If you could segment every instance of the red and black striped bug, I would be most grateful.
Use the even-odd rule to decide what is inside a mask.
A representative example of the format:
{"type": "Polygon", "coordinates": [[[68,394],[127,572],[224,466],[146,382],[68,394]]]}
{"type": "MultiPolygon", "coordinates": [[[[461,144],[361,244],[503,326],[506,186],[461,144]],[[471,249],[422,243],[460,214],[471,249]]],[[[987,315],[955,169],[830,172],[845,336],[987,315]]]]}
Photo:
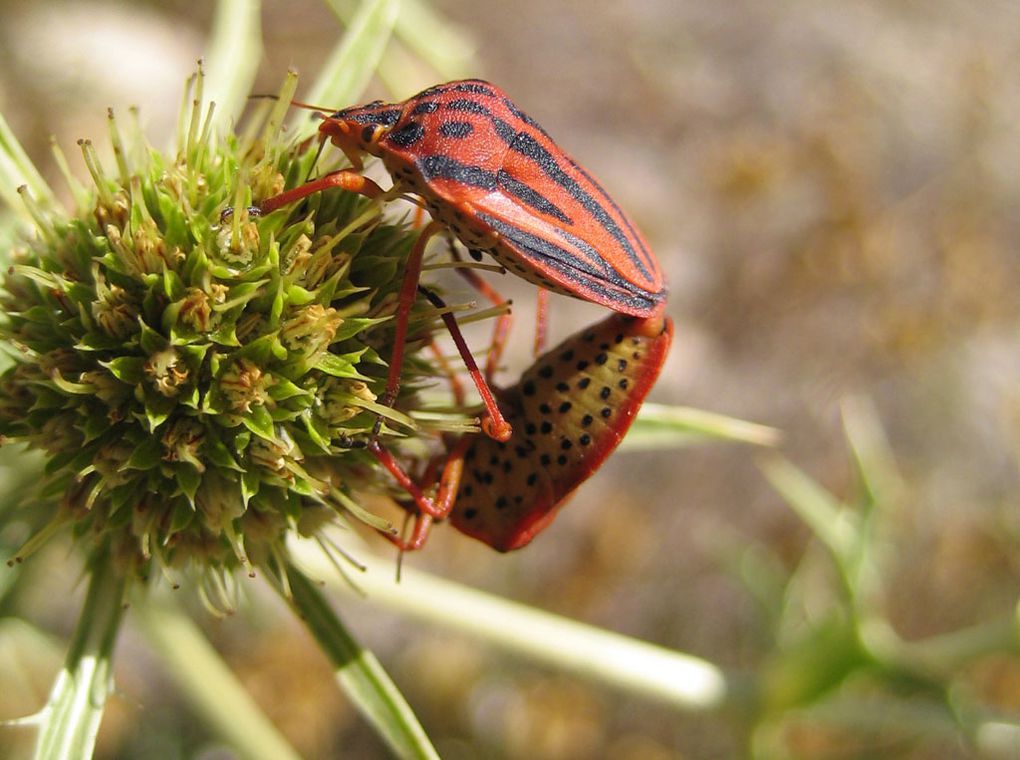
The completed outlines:
{"type": "MultiPolygon", "coordinates": [[[[546,289],[598,303],[625,314],[646,317],[663,312],[667,292],[660,267],[637,228],[590,174],[563,152],[534,120],[522,112],[498,87],[478,79],[438,84],[398,104],[377,102],[336,111],[322,121],[318,131],[346,154],[355,170],[360,170],[364,153],[379,157],[396,185],[390,192],[419,194],[436,223],[426,227],[406,266],[405,280],[417,281],[426,242],[431,236],[447,228],[472,252],[487,252],[507,269],[546,289]]],[[[341,169],[265,200],[259,207],[264,214],[324,189],[338,187],[374,197],[384,193],[373,181],[353,172],[341,169]]],[[[410,287],[407,303],[401,305],[405,318],[415,291],[410,287]]],[[[498,424],[497,438],[505,439],[510,432],[498,424]]],[[[399,381],[399,361],[390,367],[399,381]]]]}
{"type": "MultiPolygon", "coordinates": [[[[660,266],[636,226],[585,169],[569,157],[534,120],[525,114],[497,87],[481,80],[464,80],[433,86],[398,104],[375,102],[332,112],[319,125],[320,139],[330,141],[344,152],[354,169],[333,172],[265,200],[258,209],[266,214],[317,192],[336,187],[371,197],[417,194],[433,219],[422,231],[407,260],[396,315],[396,335],[383,403],[392,404],[398,391],[409,312],[417,294],[425,248],[432,235],[448,230],[478,259],[486,252],[505,268],[547,290],[602,304],[622,315],[650,321],[650,332],[671,336],[671,326],[664,316],[666,289],[660,266]],[[360,174],[364,154],[379,157],[394,182],[388,192],[360,174]]],[[[488,385],[495,362],[490,355],[486,377],[479,371],[450,316],[447,323],[488,411],[482,428],[490,438],[506,444],[514,429],[503,415],[488,385]]],[[[445,517],[450,508],[437,507],[405,473],[387,451],[374,442],[369,447],[414,499],[419,512],[432,518],[445,517]]],[[[562,482],[572,488],[597,468],[602,459],[588,458],[576,474],[562,482]]],[[[659,363],[644,373],[654,378],[666,353],[661,350],[659,363]]],[[[624,396],[639,406],[643,394],[624,396]]],[[[540,317],[538,335],[544,334],[543,321],[540,317]]],[[[467,442],[454,449],[466,452],[467,442]]],[[[546,513],[556,504],[544,504],[546,513]]]]}

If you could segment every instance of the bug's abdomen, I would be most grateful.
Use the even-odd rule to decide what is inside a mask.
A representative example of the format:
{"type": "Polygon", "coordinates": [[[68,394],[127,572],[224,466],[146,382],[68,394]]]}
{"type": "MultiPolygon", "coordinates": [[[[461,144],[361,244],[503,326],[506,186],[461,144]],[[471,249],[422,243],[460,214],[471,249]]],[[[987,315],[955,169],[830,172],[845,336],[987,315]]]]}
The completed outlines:
{"type": "Polygon", "coordinates": [[[502,401],[515,433],[505,444],[479,435],[466,453],[464,473],[450,521],[459,530],[503,552],[522,547],[547,525],[572,492],[598,468],[622,439],[663,366],[673,336],[672,324],[667,317],[636,318],[614,313],[603,321],[574,335],[537,360],[516,385],[502,393],[502,401]]]}

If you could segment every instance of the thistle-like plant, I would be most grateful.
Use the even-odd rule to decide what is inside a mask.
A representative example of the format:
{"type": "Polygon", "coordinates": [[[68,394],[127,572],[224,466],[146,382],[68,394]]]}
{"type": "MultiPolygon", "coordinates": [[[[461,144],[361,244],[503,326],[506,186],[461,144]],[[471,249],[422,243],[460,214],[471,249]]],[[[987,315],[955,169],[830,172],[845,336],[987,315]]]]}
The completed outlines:
{"type": "MultiPolygon", "coordinates": [[[[301,208],[254,219],[242,210],[252,198],[267,197],[310,173],[315,144],[289,144],[280,125],[297,80],[292,77],[274,108],[264,108],[244,135],[220,140],[211,131],[198,73],[175,153],[169,158],[148,147],[137,130],[123,137],[111,112],[109,121],[117,167],[104,169],[91,142],[80,143],[95,188],[71,218],[46,213],[25,196],[36,218],[38,234],[14,252],[0,298],[4,313],[0,339],[18,348],[12,365],[0,378],[0,435],[45,451],[47,462],[42,492],[57,497],[52,524],[18,554],[20,560],[56,526],[67,525],[92,546],[107,545],[129,574],[146,576],[155,568],[169,575],[191,563],[205,570],[264,567],[278,573],[283,566],[283,540],[289,530],[311,531],[332,517],[355,518],[386,531],[390,525],[357,506],[355,492],[387,482],[364,447],[379,414],[386,417],[381,439],[425,432],[435,418],[413,420],[422,403],[415,389],[432,370],[411,353],[400,397],[393,409],[377,404],[389,355],[400,268],[416,233],[406,224],[383,215],[383,204],[348,193],[317,194],[301,208]]],[[[428,336],[439,315],[427,301],[412,312],[412,335],[428,336]]],[[[444,424],[469,424],[469,418],[452,416],[444,424]]]]}

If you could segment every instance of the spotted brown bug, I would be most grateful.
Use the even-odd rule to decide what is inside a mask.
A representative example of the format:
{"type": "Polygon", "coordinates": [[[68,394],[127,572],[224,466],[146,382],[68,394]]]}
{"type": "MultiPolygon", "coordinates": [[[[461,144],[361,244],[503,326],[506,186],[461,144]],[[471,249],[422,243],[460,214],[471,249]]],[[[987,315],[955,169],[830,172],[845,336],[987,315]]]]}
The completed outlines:
{"type": "MultiPolygon", "coordinates": [[[[634,224],[590,174],[558,147],[541,125],[520,110],[500,88],[481,80],[464,80],[433,86],[400,103],[375,102],[332,112],[319,125],[320,138],[341,148],[353,167],[328,174],[264,200],[258,210],[267,214],[319,191],[338,188],[373,197],[417,196],[431,216],[408,256],[395,319],[395,341],[383,403],[392,404],[398,391],[409,312],[417,294],[425,247],[432,236],[445,230],[458,239],[477,260],[486,252],[504,267],[542,288],[540,305],[547,290],[604,305],[619,314],[603,323],[639,341],[654,333],[657,348],[636,364],[637,375],[618,378],[634,385],[613,397],[618,409],[636,410],[659,370],[672,333],[664,312],[667,291],[659,264],[634,224]],[[360,173],[365,153],[380,158],[394,183],[387,192],[360,173]]],[[[615,444],[604,444],[628,428],[619,415],[600,429],[599,445],[564,469],[538,490],[514,492],[511,498],[535,499],[530,516],[511,519],[500,530],[470,528],[469,510],[499,509],[500,496],[475,502],[463,489],[473,488],[469,472],[458,499],[469,505],[454,511],[454,525],[504,550],[526,542],[540,527],[539,515],[547,515],[598,466],[615,444]]],[[[446,320],[488,412],[481,424],[489,439],[512,448],[534,444],[537,452],[546,438],[514,437],[514,420],[527,425],[556,424],[562,435],[572,435],[578,423],[572,415],[537,422],[522,384],[500,394],[508,413],[505,417],[488,383],[496,363],[491,355],[485,375],[476,366],[451,317],[446,320]]],[[[442,495],[430,500],[385,449],[373,441],[369,447],[413,498],[418,511],[428,519],[445,517],[455,498],[447,479],[438,484],[442,495]]],[[[451,449],[450,474],[461,454],[466,462],[491,443],[467,440],[451,449]]],[[[586,389],[574,386],[558,404],[588,404],[586,389]]],[[[544,333],[544,318],[539,318],[536,347],[544,333]]],[[[502,320],[496,331],[507,329],[502,320]]]]}
{"type": "Polygon", "coordinates": [[[414,504],[415,528],[408,540],[393,540],[402,549],[417,549],[423,545],[432,522],[448,515],[455,528],[503,552],[523,547],[548,525],[576,488],[595,472],[623,439],[644,399],[658,377],[671,344],[673,327],[669,319],[661,316],[638,318],[614,313],[597,324],[581,330],[535,361],[514,386],[496,393],[516,433],[507,443],[476,435],[459,438],[446,456],[433,503],[435,515],[414,504]]]}

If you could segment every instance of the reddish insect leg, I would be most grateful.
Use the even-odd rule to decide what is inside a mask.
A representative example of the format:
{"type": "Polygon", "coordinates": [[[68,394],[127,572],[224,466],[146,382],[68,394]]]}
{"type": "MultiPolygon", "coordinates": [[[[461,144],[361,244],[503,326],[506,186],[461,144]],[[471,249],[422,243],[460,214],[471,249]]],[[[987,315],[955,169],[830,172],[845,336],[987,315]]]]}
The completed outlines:
{"type": "Polygon", "coordinates": [[[536,329],[533,350],[534,355],[537,356],[541,354],[545,346],[548,329],[548,309],[549,291],[544,288],[539,288],[537,295],[536,324],[536,329]]]}
{"type": "Polygon", "coordinates": [[[259,207],[260,211],[264,214],[270,213],[288,204],[302,199],[317,192],[332,188],[338,188],[357,193],[369,198],[376,198],[384,192],[380,186],[373,181],[359,174],[346,170],[338,170],[266,199],[259,207]]]}
{"type": "MultiPolygon", "coordinates": [[[[399,387],[408,322],[411,308],[417,293],[425,249],[430,238],[444,228],[437,222],[433,221],[426,225],[416,241],[408,257],[398,298],[393,351],[391,355],[386,390],[382,403],[390,407],[396,399],[399,387]]],[[[512,429],[503,416],[488,385],[480,372],[452,314],[444,311],[441,315],[462,357],[487,409],[488,416],[483,422],[483,428],[488,436],[505,442],[512,433],[512,429]]],[[[423,289],[427,296],[441,307],[445,306],[438,297],[423,289]]]]}
{"type": "MultiPolygon", "coordinates": [[[[426,500],[427,510],[415,499],[414,524],[410,538],[397,537],[387,533],[381,534],[403,552],[420,550],[425,543],[431,528],[435,521],[445,519],[452,510],[460,487],[464,466],[464,455],[475,436],[461,436],[456,441],[444,460],[437,491],[434,500],[426,500]]],[[[422,481],[430,487],[434,477],[435,462],[432,462],[422,481]]]]}
{"type": "MultiPolygon", "coordinates": [[[[513,320],[511,312],[507,312],[498,317],[495,324],[486,363],[484,376],[487,381],[491,382],[495,372],[498,368],[505,346],[513,320]]],[[[471,269],[458,266],[457,272],[475,289],[495,306],[500,306],[508,302],[496,290],[471,269]]]]}

